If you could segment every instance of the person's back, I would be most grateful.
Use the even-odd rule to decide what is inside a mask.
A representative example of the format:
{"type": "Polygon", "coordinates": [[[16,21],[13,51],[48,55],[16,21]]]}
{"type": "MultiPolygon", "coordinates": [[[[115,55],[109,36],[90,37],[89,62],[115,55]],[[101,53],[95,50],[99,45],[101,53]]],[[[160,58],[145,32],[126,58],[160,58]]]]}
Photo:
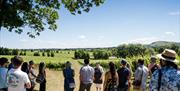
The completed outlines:
{"type": "MultiPolygon", "coordinates": [[[[172,67],[163,67],[161,70],[162,74],[161,72],[162,76],[161,74],[161,83],[160,90],[158,91],[180,91],[180,73],[178,73],[178,71],[172,67]]],[[[150,86],[151,90],[149,91],[153,91],[153,89],[159,89],[157,88],[158,86],[159,70],[158,69],[157,71],[155,71],[151,80],[151,82],[150,86]]]]}
{"type": "Polygon", "coordinates": [[[13,69],[9,70],[7,77],[8,75],[8,91],[26,91],[25,86],[26,83],[30,83],[30,81],[29,81],[27,73],[26,73],[22,71],[20,70],[22,69],[13,69]]]}
{"type": "Polygon", "coordinates": [[[82,76],[82,82],[85,84],[92,83],[93,81],[94,71],[93,67],[92,67],[88,65],[84,66],[83,66],[80,71],[80,73],[82,76]]]}
{"type": "Polygon", "coordinates": [[[8,59],[3,57],[1,58],[0,59],[0,91],[6,91],[7,89],[7,85],[6,78],[8,69],[6,68],[5,68],[8,62],[8,59]]]}
{"type": "Polygon", "coordinates": [[[84,59],[84,64],[85,64],[80,70],[80,86],[79,91],[86,91],[84,90],[89,91],[90,91],[92,83],[93,83],[94,72],[94,68],[90,66],[89,65],[89,59],[84,59]]]}
{"type": "Polygon", "coordinates": [[[15,56],[13,60],[14,69],[9,70],[7,76],[8,90],[9,91],[26,91],[25,87],[26,88],[30,88],[31,86],[30,81],[28,77],[27,73],[26,73],[22,71],[21,70],[21,66],[23,62],[23,59],[21,57],[17,56],[15,56]]]}
{"type": "Polygon", "coordinates": [[[128,87],[129,83],[128,85],[128,81],[129,79],[128,78],[130,74],[130,72],[128,68],[124,67],[123,67],[119,69],[118,68],[117,74],[118,72],[119,79],[119,83],[118,87],[123,88],[128,87]]]}

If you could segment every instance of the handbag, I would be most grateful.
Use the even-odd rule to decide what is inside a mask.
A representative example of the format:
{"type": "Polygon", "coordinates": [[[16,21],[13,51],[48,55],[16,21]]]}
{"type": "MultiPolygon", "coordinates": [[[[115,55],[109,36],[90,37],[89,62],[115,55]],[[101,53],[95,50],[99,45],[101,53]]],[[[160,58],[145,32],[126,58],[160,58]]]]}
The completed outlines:
{"type": "Polygon", "coordinates": [[[75,88],[76,84],[75,86],[75,83],[69,83],[69,88],[75,88]]]}
{"type": "Polygon", "coordinates": [[[39,83],[41,83],[45,80],[43,75],[39,74],[38,75],[36,79],[36,82],[39,83]]]}
{"type": "Polygon", "coordinates": [[[142,86],[141,85],[143,73],[143,67],[142,70],[141,79],[139,80],[134,80],[132,84],[134,85],[132,86],[138,87],[142,86]]]}

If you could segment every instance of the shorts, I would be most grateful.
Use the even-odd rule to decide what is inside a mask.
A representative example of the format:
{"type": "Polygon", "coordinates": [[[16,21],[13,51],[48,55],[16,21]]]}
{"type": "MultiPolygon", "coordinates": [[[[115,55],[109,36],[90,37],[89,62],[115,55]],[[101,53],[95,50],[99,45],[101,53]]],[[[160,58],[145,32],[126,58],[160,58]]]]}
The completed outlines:
{"type": "Polygon", "coordinates": [[[102,88],[103,86],[103,84],[94,83],[96,88],[102,88]]]}

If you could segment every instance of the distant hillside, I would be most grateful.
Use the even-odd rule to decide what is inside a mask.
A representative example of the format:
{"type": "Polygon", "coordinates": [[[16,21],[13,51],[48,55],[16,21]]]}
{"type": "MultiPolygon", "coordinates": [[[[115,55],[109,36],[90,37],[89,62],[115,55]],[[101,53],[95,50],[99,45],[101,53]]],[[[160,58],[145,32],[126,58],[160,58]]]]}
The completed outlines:
{"type": "Polygon", "coordinates": [[[158,41],[154,42],[152,42],[152,43],[148,45],[152,47],[153,47],[157,46],[155,47],[160,46],[166,46],[170,45],[175,44],[180,46],[180,42],[174,42],[162,41],[158,41]]]}

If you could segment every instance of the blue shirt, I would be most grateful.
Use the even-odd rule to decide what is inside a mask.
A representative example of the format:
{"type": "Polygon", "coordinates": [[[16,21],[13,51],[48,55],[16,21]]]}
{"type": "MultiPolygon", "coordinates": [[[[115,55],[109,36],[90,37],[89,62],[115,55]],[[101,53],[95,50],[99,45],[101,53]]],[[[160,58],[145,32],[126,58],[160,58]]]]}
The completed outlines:
{"type": "MultiPolygon", "coordinates": [[[[161,82],[160,91],[180,91],[180,74],[177,70],[172,67],[163,67],[161,70],[162,74],[161,78],[161,82]]],[[[158,82],[159,74],[159,70],[157,70],[153,73],[150,83],[150,91],[158,91],[158,82]]]]}
{"type": "Polygon", "coordinates": [[[3,88],[7,88],[7,84],[6,79],[8,69],[0,67],[0,89],[3,88]]]}
{"type": "Polygon", "coordinates": [[[93,83],[94,71],[93,67],[92,67],[88,65],[84,66],[80,69],[80,74],[82,79],[81,79],[84,84],[93,83]]]}

